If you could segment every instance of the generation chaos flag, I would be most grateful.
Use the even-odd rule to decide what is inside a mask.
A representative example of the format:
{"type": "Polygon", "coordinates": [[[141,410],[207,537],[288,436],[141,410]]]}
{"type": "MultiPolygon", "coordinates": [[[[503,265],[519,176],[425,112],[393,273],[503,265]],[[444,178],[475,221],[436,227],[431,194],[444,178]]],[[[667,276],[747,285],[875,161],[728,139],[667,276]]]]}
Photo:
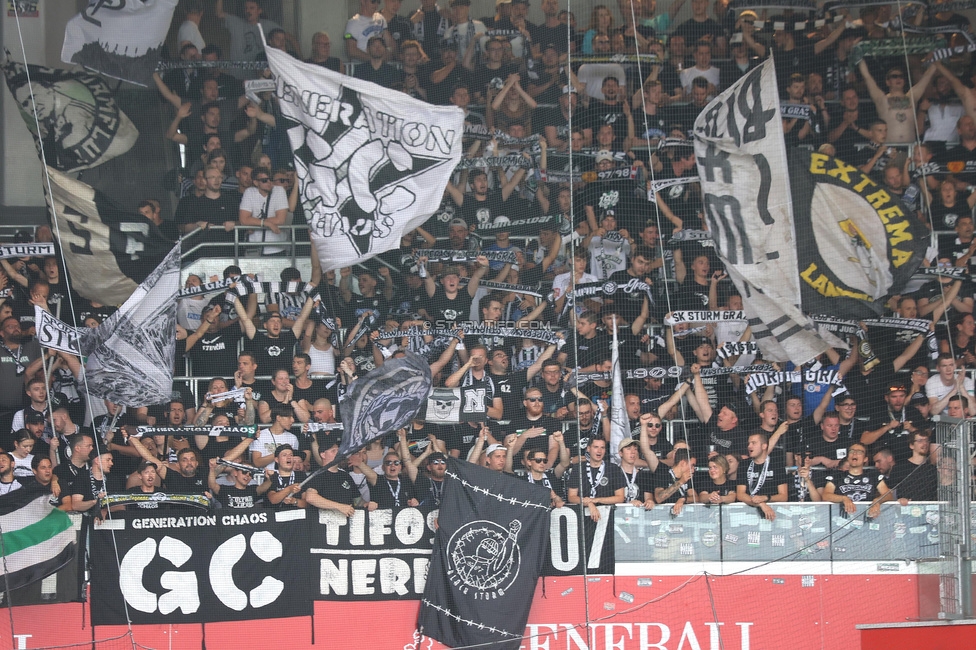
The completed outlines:
{"type": "Polygon", "coordinates": [[[550,489],[449,456],[437,531],[418,621],[418,632],[451,647],[489,645],[493,648],[517,650],[521,645],[538,578],[543,568],[549,534],[550,489]]]}
{"type": "Polygon", "coordinates": [[[126,2],[107,2],[103,0],[88,0],[88,6],[66,24],[61,57],[63,62],[77,64],[106,76],[145,86],[150,86],[178,0],[141,0],[126,2]]]}
{"type": "Polygon", "coordinates": [[[794,150],[790,155],[790,172],[796,233],[799,240],[808,243],[797,250],[803,306],[807,312],[829,314],[834,317],[859,320],[881,316],[888,296],[901,293],[923,260],[931,238],[926,228],[899,199],[853,165],[821,153],[794,150]]]}
{"type": "Polygon", "coordinates": [[[343,426],[343,434],[337,458],[344,458],[367,444],[372,440],[407,425],[425,403],[432,387],[432,377],[429,363],[419,355],[407,351],[404,357],[387,360],[384,364],[352,382],[340,404],[343,426]]]}
{"type": "Polygon", "coordinates": [[[694,143],[705,206],[705,218],[717,252],[741,295],[754,337],[767,360],[804,363],[824,351],[828,346],[802,311],[797,255],[798,241],[794,232],[790,188],[774,64],[771,57],[713,100],[699,115],[694,125],[694,143]]]}
{"type": "Polygon", "coordinates": [[[71,72],[33,65],[27,67],[8,58],[3,66],[7,85],[16,102],[27,127],[34,137],[39,150],[43,147],[44,156],[48,165],[65,172],[76,171],[94,167],[126,152],[135,144],[139,134],[135,126],[116,104],[112,93],[102,79],[96,75],[71,72]],[[36,104],[37,122],[33,113],[36,104]]]}
{"type": "Polygon", "coordinates": [[[83,297],[107,305],[118,305],[124,302],[164,259],[172,247],[157,227],[140,215],[126,212],[117,206],[103,193],[48,166],[48,171],[53,195],[49,198],[59,228],[63,252],[73,288],[83,297]]]}
{"type": "Polygon", "coordinates": [[[168,402],[172,394],[175,355],[177,295],[180,289],[180,248],[178,244],[116,312],[90,333],[78,338],[82,353],[88,357],[85,369],[88,392],[94,397],[106,399],[118,404],[130,407],[139,407],[168,402]]]}
{"type": "MultiPolygon", "coordinates": [[[[611,403],[611,434],[609,448],[611,452],[611,457],[615,460],[619,460],[619,454],[618,450],[620,442],[625,438],[631,437],[628,417],[624,405],[624,399],[613,399],[611,403]]],[[[616,315],[613,319],[612,348],[612,394],[623,396],[624,392],[619,352],[616,315]]]]}
{"type": "Polygon", "coordinates": [[[448,180],[462,154],[463,112],[455,107],[434,106],[380,86],[296,60],[278,49],[265,49],[276,84],[276,96],[295,157],[301,202],[323,270],[343,268],[400,246],[401,235],[423,224],[439,206],[448,180]]]}
{"type": "Polygon", "coordinates": [[[0,574],[0,588],[13,590],[32,583],[54,573],[73,558],[76,548],[76,535],[69,516],[50,503],[51,494],[34,489],[21,488],[5,494],[0,499],[0,552],[3,570],[0,574]]]}

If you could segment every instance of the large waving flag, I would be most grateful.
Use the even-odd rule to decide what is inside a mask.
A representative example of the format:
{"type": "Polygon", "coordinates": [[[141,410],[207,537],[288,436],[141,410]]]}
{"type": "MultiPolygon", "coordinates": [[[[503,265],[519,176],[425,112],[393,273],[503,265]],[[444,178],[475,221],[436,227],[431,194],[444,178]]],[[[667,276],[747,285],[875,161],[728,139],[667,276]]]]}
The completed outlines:
{"type": "Polygon", "coordinates": [[[32,583],[54,573],[71,560],[75,552],[77,535],[73,529],[70,517],[50,503],[50,494],[30,489],[17,489],[0,497],[0,556],[3,560],[1,588],[13,590],[32,583]]]}
{"type": "Polygon", "coordinates": [[[118,305],[127,300],[141,282],[151,275],[170,251],[172,245],[158,229],[141,215],[127,212],[119,207],[103,193],[50,167],[48,171],[52,189],[51,204],[60,232],[62,248],[73,289],[83,297],[107,305],[118,305]]]}
{"type": "Polygon", "coordinates": [[[180,246],[176,245],[154,271],[145,279],[120,308],[88,335],[80,339],[82,353],[88,357],[85,368],[88,392],[94,397],[103,398],[128,407],[139,407],[168,402],[172,394],[173,372],[175,357],[177,295],[180,289],[180,246]]]}
{"type": "Polygon", "coordinates": [[[434,106],[380,86],[299,61],[273,47],[265,49],[276,84],[276,92],[284,122],[277,127],[286,129],[295,155],[302,204],[323,270],[345,267],[398,247],[402,234],[423,224],[439,206],[448,179],[462,156],[463,112],[455,107],[434,106]]]}
{"type": "Polygon", "coordinates": [[[489,647],[501,650],[516,650],[523,646],[523,638],[538,579],[544,565],[550,522],[550,489],[450,457],[438,520],[438,526],[418,621],[419,633],[453,647],[489,647]]]}
{"type": "Polygon", "coordinates": [[[145,86],[150,86],[178,0],[142,0],[126,2],[107,2],[103,0],[89,0],[86,8],[66,24],[61,57],[63,62],[78,64],[107,76],[145,86]]]}
{"type": "Polygon", "coordinates": [[[338,454],[339,458],[346,457],[375,439],[407,425],[425,403],[431,392],[432,378],[429,363],[419,355],[407,351],[404,357],[391,359],[351,383],[339,406],[343,424],[343,435],[338,454]]]}
{"type": "Polygon", "coordinates": [[[790,188],[774,64],[771,57],[717,97],[699,114],[694,126],[694,143],[705,206],[705,219],[719,256],[742,297],[755,339],[767,360],[806,362],[825,350],[828,344],[818,335],[812,322],[802,311],[801,295],[790,188]]]}
{"type": "Polygon", "coordinates": [[[78,73],[32,65],[24,65],[7,59],[3,67],[7,85],[29,130],[34,136],[38,148],[43,150],[48,165],[62,171],[77,171],[96,166],[128,151],[135,143],[139,134],[132,122],[116,105],[113,94],[103,79],[94,74],[78,73]]]}

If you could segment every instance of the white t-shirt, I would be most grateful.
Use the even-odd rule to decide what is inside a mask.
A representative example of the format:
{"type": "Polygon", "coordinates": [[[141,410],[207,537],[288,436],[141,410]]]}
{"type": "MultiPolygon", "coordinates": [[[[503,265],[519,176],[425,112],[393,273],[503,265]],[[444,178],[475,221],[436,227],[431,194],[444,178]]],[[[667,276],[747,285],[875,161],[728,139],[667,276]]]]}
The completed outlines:
{"type": "Polygon", "coordinates": [[[344,38],[347,39],[354,39],[358,48],[365,52],[367,49],[369,39],[373,36],[380,35],[387,29],[387,20],[378,12],[371,17],[363,16],[359,14],[354,15],[347,23],[344,38]]]}
{"type": "MultiPolygon", "coordinates": [[[[258,452],[264,455],[269,455],[273,456],[276,448],[281,445],[288,444],[292,446],[294,450],[299,450],[299,443],[297,437],[293,434],[289,432],[285,432],[275,435],[268,429],[262,429],[257,437],[248,448],[249,452],[258,452]]],[[[276,463],[273,462],[267,466],[268,469],[277,470],[276,463]]]]}
{"type": "Polygon", "coordinates": [[[179,29],[178,34],[177,43],[180,44],[187,41],[191,43],[201,51],[205,48],[206,43],[199,29],[197,24],[192,21],[188,20],[182,23],[179,29]]]}
{"type": "Polygon", "coordinates": [[[616,231],[608,232],[604,237],[594,236],[591,240],[588,249],[591,257],[590,266],[591,270],[598,280],[606,280],[615,272],[627,269],[627,258],[630,253],[631,247],[630,241],[624,238],[616,231]]]}
{"type": "MultiPolygon", "coordinates": [[[[949,393],[955,391],[955,382],[948,386],[944,385],[939,374],[937,373],[928,379],[925,385],[926,396],[930,399],[934,398],[939,401],[949,393]]],[[[964,380],[964,388],[969,395],[974,395],[974,381],[967,376],[964,380]]],[[[946,414],[947,408],[941,413],[946,414]]]]}
{"type": "Polygon", "coordinates": [[[686,93],[690,93],[692,84],[695,78],[700,77],[705,77],[709,83],[713,84],[716,89],[720,89],[720,69],[714,66],[710,66],[707,70],[701,70],[696,67],[687,68],[680,73],[680,78],[681,84],[686,93]]]}
{"type": "MultiPolygon", "coordinates": [[[[243,195],[239,209],[250,212],[253,218],[268,218],[281,209],[288,210],[288,199],[284,189],[276,185],[272,190],[269,203],[268,197],[262,196],[259,190],[254,187],[248,188],[243,195]]],[[[249,242],[279,242],[288,240],[288,233],[282,232],[277,234],[265,228],[261,228],[250,233],[249,242]]],[[[283,247],[263,247],[263,255],[271,255],[284,251],[283,247]]]]}
{"type": "Polygon", "coordinates": [[[177,321],[180,326],[190,332],[194,332],[200,325],[202,312],[209,303],[203,299],[183,298],[178,301],[177,314],[177,321]]]}

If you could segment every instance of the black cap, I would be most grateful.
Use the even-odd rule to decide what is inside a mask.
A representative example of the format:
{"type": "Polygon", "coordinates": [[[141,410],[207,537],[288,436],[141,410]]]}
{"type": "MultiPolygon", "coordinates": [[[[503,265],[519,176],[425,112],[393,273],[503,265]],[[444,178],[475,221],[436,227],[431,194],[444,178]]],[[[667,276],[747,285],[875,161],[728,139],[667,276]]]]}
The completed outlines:
{"type": "Polygon", "coordinates": [[[440,452],[434,452],[428,456],[427,462],[428,464],[436,460],[441,460],[446,462],[447,458],[446,455],[440,452]]]}
{"type": "Polygon", "coordinates": [[[274,455],[276,459],[281,452],[286,450],[291,451],[296,454],[298,453],[289,443],[283,443],[285,444],[278,445],[275,450],[274,455]]]}
{"type": "Polygon", "coordinates": [[[39,412],[32,409],[27,409],[25,413],[24,418],[25,424],[31,424],[44,423],[46,420],[46,416],[43,412],[39,412]]]}

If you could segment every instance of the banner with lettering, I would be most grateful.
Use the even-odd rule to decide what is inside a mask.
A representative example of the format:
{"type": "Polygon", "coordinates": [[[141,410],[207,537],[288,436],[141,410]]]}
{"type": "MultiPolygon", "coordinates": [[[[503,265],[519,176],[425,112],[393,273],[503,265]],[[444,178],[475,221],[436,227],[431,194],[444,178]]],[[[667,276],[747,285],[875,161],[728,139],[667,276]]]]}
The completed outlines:
{"type": "Polygon", "coordinates": [[[308,572],[318,581],[313,586],[314,598],[318,600],[420,600],[424,590],[433,541],[437,511],[429,508],[401,508],[369,511],[358,509],[349,518],[334,510],[309,510],[309,551],[312,564],[308,572]]]}
{"type": "Polygon", "coordinates": [[[896,194],[887,191],[880,183],[853,165],[821,153],[797,151],[791,152],[790,167],[796,235],[805,244],[797,249],[803,306],[808,312],[825,313],[844,319],[861,319],[881,316],[888,296],[901,292],[923,260],[930,238],[926,227],[896,194]]]}
{"type": "Polygon", "coordinates": [[[801,296],[797,265],[797,243],[790,201],[790,189],[774,63],[771,56],[764,64],[751,71],[707,105],[695,121],[694,144],[705,205],[705,218],[717,252],[741,295],[754,337],[767,360],[805,362],[823,352],[827,346],[801,308],[801,296]]]}
{"type": "Polygon", "coordinates": [[[145,511],[120,513],[94,527],[90,547],[92,566],[91,612],[93,625],[126,625],[127,619],[134,624],[187,623],[247,620],[311,615],[313,610],[307,566],[308,544],[305,511],[221,510],[209,515],[192,510],[173,509],[159,515],[146,516],[145,511]]]}

